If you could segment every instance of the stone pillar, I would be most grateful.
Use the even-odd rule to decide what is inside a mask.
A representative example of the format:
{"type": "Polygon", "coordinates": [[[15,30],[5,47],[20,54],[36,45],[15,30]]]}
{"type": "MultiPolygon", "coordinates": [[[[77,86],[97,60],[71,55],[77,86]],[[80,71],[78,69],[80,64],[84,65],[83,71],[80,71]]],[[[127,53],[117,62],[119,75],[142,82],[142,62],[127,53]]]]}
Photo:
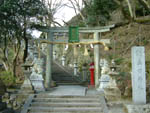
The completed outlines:
{"type": "MultiPolygon", "coordinates": [[[[99,44],[95,44],[94,47],[94,58],[95,72],[95,87],[98,87],[99,85],[99,80],[100,72],[99,63],[100,55],[99,57],[100,53],[99,54],[100,50],[99,44]]],[[[96,32],[94,34],[94,41],[99,41],[99,34],[100,33],[96,32]]]]}
{"type": "Polygon", "coordinates": [[[65,59],[66,61],[65,55],[63,55],[61,61],[62,59],[62,65],[65,66],[65,59]]]}
{"type": "Polygon", "coordinates": [[[54,51],[53,54],[53,60],[57,59],[56,58],[56,51],[54,51]]]}
{"type": "Polygon", "coordinates": [[[141,47],[134,46],[136,47],[132,47],[132,99],[135,104],[146,104],[146,80],[145,65],[145,51],[144,47],[140,46],[141,47]]]}
{"type": "Polygon", "coordinates": [[[87,77],[87,70],[86,66],[83,65],[82,70],[83,77],[82,80],[85,81],[86,81],[87,77]]]}
{"type": "Polygon", "coordinates": [[[74,75],[77,76],[77,71],[78,69],[77,62],[74,62],[74,75]]]}
{"type": "MultiPolygon", "coordinates": [[[[47,47],[47,55],[46,68],[46,73],[45,86],[46,88],[50,88],[51,79],[52,75],[52,63],[53,49],[53,45],[52,44],[48,44],[47,47]]],[[[47,37],[48,41],[53,41],[53,33],[52,32],[48,32],[48,39],[47,37]]]]}

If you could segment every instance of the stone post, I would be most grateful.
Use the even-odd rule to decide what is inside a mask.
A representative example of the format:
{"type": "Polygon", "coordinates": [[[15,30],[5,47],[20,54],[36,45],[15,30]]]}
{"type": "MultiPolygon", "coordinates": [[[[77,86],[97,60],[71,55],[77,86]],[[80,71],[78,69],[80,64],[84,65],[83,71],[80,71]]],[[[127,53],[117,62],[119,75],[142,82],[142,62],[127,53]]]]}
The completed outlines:
{"type": "Polygon", "coordinates": [[[57,59],[56,58],[56,51],[54,51],[53,54],[53,60],[57,59]]]}
{"type": "MultiPolygon", "coordinates": [[[[52,44],[48,44],[47,47],[47,55],[46,68],[46,73],[45,86],[46,88],[50,88],[51,79],[52,75],[52,63],[53,49],[53,45],[52,44]]],[[[48,36],[47,40],[49,41],[53,41],[53,33],[52,32],[48,32],[48,36]]]]}
{"type": "Polygon", "coordinates": [[[77,76],[77,68],[78,70],[77,62],[74,62],[74,75],[77,76]]]}
{"type": "Polygon", "coordinates": [[[62,59],[62,65],[65,66],[65,59],[66,61],[65,55],[63,55],[61,61],[62,59]]]}
{"type": "Polygon", "coordinates": [[[144,47],[140,46],[139,47],[135,46],[136,47],[132,47],[132,99],[135,104],[146,104],[146,80],[145,65],[145,51],[144,47]]]}
{"type": "Polygon", "coordinates": [[[82,70],[83,77],[82,80],[85,81],[86,81],[87,77],[87,70],[86,66],[83,65],[82,70]]]}
{"type": "MultiPolygon", "coordinates": [[[[100,53],[100,49],[99,44],[95,44],[94,47],[94,58],[95,72],[95,87],[98,87],[99,86],[99,82],[100,70],[99,65],[100,53]]],[[[99,34],[100,33],[96,32],[94,34],[94,41],[99,41],[99,34]]]]}

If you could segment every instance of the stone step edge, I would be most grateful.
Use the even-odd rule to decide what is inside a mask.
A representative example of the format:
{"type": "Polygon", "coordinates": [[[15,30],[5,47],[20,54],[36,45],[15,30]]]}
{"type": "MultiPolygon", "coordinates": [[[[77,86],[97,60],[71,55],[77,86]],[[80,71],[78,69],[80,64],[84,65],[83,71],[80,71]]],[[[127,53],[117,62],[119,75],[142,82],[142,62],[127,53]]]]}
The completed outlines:
{"type": "Polygon", "coordinates": [[[62,104],[71,105],[69,104],[74,105],[78,104],[79,106],[79,104],[82,105],[82,104],[85,105],[85,104],[90,105],[96,105],[101,103],[99,102],[95,102],[89,103],[75,102],[68,102],[66,103],[62,102],[58,103],[48,102],[32,102],[32,104],[56,104],[56,105],[60,104],[61,105],[62,104]]]}
{"type": "Polygon", "coordinates": [[[39,97],[48,98],[90,98],[94,99],[92,98],[96,99],[100,97],[101,96],[73,96],[69,95],[71,96],[67,95],[66,96],[64,95],[56,95],[42,94],[35,94],[36,99],[37,98],[39,97]]]}
{"type": "Polygon", "coordinates": [[[96,107],[101,106],[101,103],[50,103],[38,102],[34,102],[30,105],[33,106],[41,106],[45,107],[49,106],[56,107],[96,107]]]}
{"type": "Polygon", "coordinates": [[[47,96],[43,97],[35,96],[34,100],[35,99],[72,99],[72,100],[76,99],[80,99],[87,100],[85,99],[91,100],[95,100],[100,99],[98,97],[96,98],[92,97],[94,98],[90,97],[67,97],[63,96],[65,97],[62,96],[58,97],[60,96],[54,97],[45,97],[47,96]]]}
{"type": "MultiPolygon", "coordinates": [[[[76,113],[102,113],[104,112],[96,111],[85,111],[87,112],[81,111],[77,111],[76,113]]],[[[55,112],[42,112],[43,113],[75,113],[74,111],[66,112],[56,111],[58,112],[53,111],[55,112]]],[[[40,112],[42,111],[37,112],[39,111],[30,111],[27,113],[42,113],[40,112]]]]}
{"type": "Polygon", "coordinates": [[[92,99],[94,100],[90,99],[52,99],[46,98],[48,99],[44,98],[36,98],[38,99],[35,98],[31,101],[36,102],[40,102],[38,101],[43,102],[41,101],[46,102],[73,102],[71,101],[78,102],[98,102],[101,100],[99,99],[92,99]]]}
{"type": "Polygon", "coordinates": [[[91,107],[93,108],[85,107],[79,107],[81,108],[75,107],[68,107],[70,108],[66,107],[60,107],[62,108],[58,107],[29,107],[29,111],[33,110],[36,111],[40,111],[38,110],[43,111],[65,111],[63,110],[68,111],[100,111],[103,109],[100,107],[91,107]]]}

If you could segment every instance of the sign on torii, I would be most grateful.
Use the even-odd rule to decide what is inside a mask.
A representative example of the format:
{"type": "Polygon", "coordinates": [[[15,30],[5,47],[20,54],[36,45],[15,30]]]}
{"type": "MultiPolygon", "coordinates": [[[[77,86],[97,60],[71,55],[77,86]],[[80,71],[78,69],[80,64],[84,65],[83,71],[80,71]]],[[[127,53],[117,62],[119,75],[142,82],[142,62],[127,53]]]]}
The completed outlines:
{"type": "MultiPolygon", "coordinates": [[[[108,39],[98,39],[102,36],[98,34],[100,33],[110,31],[110,28],[112,28],[116,25],[109,25],[111,26],[97,27],[79,27],[79,33],[94,33],[94,39],[81,39],[79,43],[84,44],[89,44],[93,43],[94,45],[94,56],[95,72],[95,87],[98,87],[99,85],[99,74],[100,76],[99,62],[100,56],[99,56],[100,51],[99,44],[103,44],[105,47],[105,44],[109,44],[110,42],[110,40],[108,39]]],[[[48,37],[47,40],[42,40],[39,42],[44,43],[49,43],[48,47],[47,48],[47,53],[46,70],[46,77],[45,86],[46,88],[50,88],[51,79],[52,75],[52,58],[53,48],[53,44],[62,44],[60,43],[65,44],[65,43],[69,45],[68,40],[64,39],[64,40],[53,39],[54,33],[68,33],[69,30],[68,27],[46,27],[42,28],[38,28],[39,30],[43,32],[47,32],[48,33],[48,37]]]]}

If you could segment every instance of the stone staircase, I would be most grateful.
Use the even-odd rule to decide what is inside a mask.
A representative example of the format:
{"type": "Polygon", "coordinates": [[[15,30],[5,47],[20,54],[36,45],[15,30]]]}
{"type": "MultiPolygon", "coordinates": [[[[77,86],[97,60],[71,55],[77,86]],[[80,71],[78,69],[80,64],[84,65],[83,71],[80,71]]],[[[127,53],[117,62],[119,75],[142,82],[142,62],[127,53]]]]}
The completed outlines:
{"type": "Polygon", "coordinates": [[[58,63],[60,62],[54,61],[53,60],[52,73],[52,79],[55,81],[57,85],[68,85],[66,84],[71,85],[77,84],[75,85],[82,84],[82,81],[79,74],[79,76],[74,76],[73,74],[73,70],[67,67],[63,66],[60,64],[58,63]]]}
{"type": "Polygon", "coordinates": [[[100,100],[99,96],[56,96],[48,95],[48,93],[43,93],[45,94],[36,94],[32,100],[32,102],[29,108],[28,109],[28,113],[104,113],[103,109],[105,109],[101,106],[103,106],[100,100]]]}

